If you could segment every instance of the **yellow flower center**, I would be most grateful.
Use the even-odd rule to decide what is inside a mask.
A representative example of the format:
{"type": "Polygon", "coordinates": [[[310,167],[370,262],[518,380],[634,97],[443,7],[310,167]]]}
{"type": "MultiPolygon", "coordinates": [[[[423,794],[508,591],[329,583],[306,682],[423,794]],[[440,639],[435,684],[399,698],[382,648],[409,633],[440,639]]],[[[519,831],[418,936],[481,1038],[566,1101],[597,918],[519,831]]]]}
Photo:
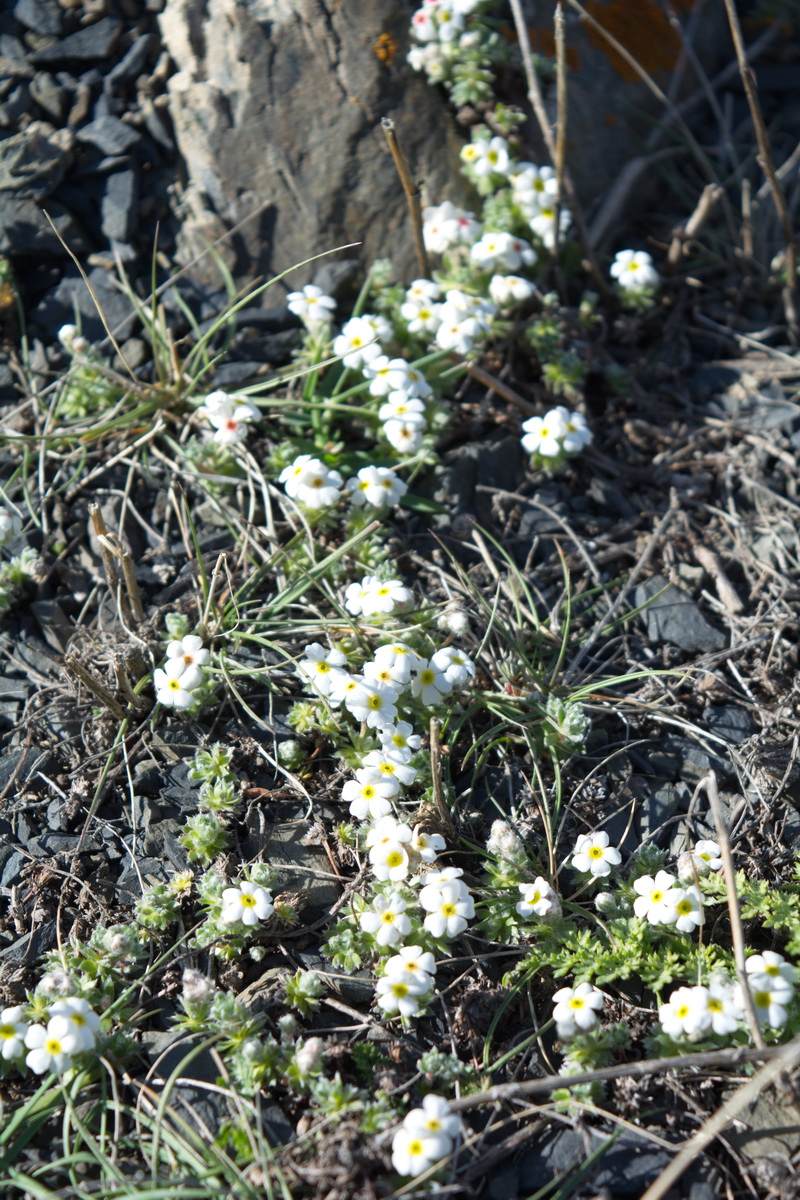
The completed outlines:
{"type": "Polygon", "coordinates": [[[412,1158],[422,1156],[424,1151],[423,1143],[417,1139],[408,1144],[408,1153],[412,1158]]]}
{"type": "Polygon", "coordinates": [[[14,1026],[9,1024],[5,1024],[0,1027],[0,1038],[8,1040],[13,1038],[17,1035],[14,1026]]]}
{"type": "Polygon", "coordinates": [[[569,1007],[574,1010],[579,1010],[583,1008],[586,1002],[584,998],[575,996],[571,999],[569,1003],[569,1007]]]}
{"type": "Polygon", "coordinates": [[[77,1027],[83,1027],[87,1025],[86,1017],[81,1013],[77,1012],[74,1012],[69,1015],[71,1020],[77,1027]]]}
{"type": "Polygon", "coordinates": [[[390,911],[386,911],[382,916],[383,923],[391,924],[395,921],[395,914],[390,911]]]}
{"type": "Polygon", "coordinates": [[[243,893],[240,901],[243,907],[252,908],[256,906],[256,898],[251,894],[243,893]]]}
{"type": "Polygon", "coordinates": [[[181,687],[179,679],[171,679],[168,684],[168,688],[171,690],[176,691],[181,689],[181,687]]]}
{"type": "Polygon", "coordinates": [[[682,1020],[689,1015],[690,1010],[689,1005],[685,1004],[681,1004],[676,1010],[676,1016],[682,1020]]]}
{"type": "Polygon", "coordinates": [[[598,846],[591,846],[588,852],[589,857],[595,860],[602,859],[603,855],[603,849],[598,846]]]}
{"type": "Polygon", "coordinates": [[[663,898],[664,893],[661,891],[653,891],[650,898],[652,903],[659,903],[663,898]]]}
{"type": "Polygon", "coordinates": [[[753,994],[753,1001],[756,1006],[762,1008],[768,1008],[770,1004],[771,998],[770,993],[765,991],[761,991],[753,994]]]}
{"type": "Polygon", "coordinates": [[[392,986],[391,991],[396,998],[403,998],[408,994],[409,990],[408,985],[402,982],[395,982],[392,986]]]}
{"type": "Polygon", "coordinates": [[[710,997],[707,1006],[710,1011],[717,1012],[723,1011],[723,1004],[718,998],[710,997]]]}
{"type": "Polygon", "coordinates": [[[447,903],[442,906],[441,911],[444,916],[450,917],[456,915],[457,912],[456,907],[453,903],[447,903]]]}
{"type": "Polygon", "coordinates": [[[403,854],[399,851],[394,851],[387,857],[386,864],[391,868],[397,867],[403,864],[403,854]]]}
{"type": "Polygon", "coordinates": [[[45,1046],[46,1051],[50,1054],[59,1054],[63,1051],[59,1039],[51,1038],[46,1041],[45,1046]]]}
{"type": "Polygon", "coordinates": [[[693,909],[691,901],[687,900],[683,900],[678,903],[677,908],[678,913],[682,916],[692,913],[693,909]]]}

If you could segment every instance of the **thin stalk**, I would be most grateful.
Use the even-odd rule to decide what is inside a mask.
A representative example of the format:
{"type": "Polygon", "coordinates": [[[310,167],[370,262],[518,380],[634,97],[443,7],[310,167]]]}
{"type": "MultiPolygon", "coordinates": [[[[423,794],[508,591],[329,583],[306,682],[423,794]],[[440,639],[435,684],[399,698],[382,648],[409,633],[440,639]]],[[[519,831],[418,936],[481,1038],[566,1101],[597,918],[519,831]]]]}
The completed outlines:
{"type": "Polygon", "coordinates": [[[430,268],[424,241],[420,191],[412,176],[404,153],[398,141],[394,121],[383,117],[381,124],[397,171],[402,184],[409,212],[416,255],[420,270],[424,278],[430,278],[430,268]]]}

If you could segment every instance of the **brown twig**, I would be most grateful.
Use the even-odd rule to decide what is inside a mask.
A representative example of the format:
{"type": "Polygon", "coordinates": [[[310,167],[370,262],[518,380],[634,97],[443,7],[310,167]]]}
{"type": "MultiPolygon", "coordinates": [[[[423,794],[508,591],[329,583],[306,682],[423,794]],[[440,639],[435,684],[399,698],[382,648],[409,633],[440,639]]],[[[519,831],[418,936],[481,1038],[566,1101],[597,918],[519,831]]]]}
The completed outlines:
{"type": "Polygon", "coordinates": [[[117,556],[110,540],[108,530],[99,505],[93,503],[88,506],[93,530],[98,544],[108,587],[117,606],[121,621],[127,628],[132,625],[132,616],[126,595],[123,591],[117,572],[115,560],[117,556]]]}
{"type": "Polygon", "coordinates": [[[698,787],[706,791],[720,848],[730,921],[736,973],[752,1038],[757,1047],[763,1049],[765,1044],[758,1021],[745,968],[745,943],[735,879],[735,871],[727,827],[721,811],[716,776],[712,769],[701,781],[698,787]]]}
{"type": "Polygon", "coordinates": [[[452,817],[447,807],[442,779],[442,756],[439,723],[438,718],[430,717],[429,729],[430,753],[433,801],[443,828],[452,833],[454,829],[452,817]]]}
{"type": "Polygon", "coordinates": [[[724,188],[719,185],[710,183],[705,186],[700,196],[693,212],[684,225],[676,228],[673,232],[672,241],[668,252],[667,261],[671,267],[677,266],[682,256],[685,245],[699,233],[724,193],[724,188]]]}
{"type": "MultiPolygon", "coordinates": [[[[555,139],[549,123],[539,82],[536,72],[528,30],[520,0],[510,0],[511,7],[520,48],[528,90],[528,97],[537,120],[551,162],[555,168],[558,159],[555,139]]],[[[565,165],[563,183],[565,192],[588,268],[601,295],[608,297],[610,290],[595,257],[582,211],[569,171],[565,165]]]]}
{"type": "Polygon", "coordinates": [[[527,416],[535,415],[539,410],[536,406],[524,398],[520,394],[477,364],[470,364],[467,368],[467,373],[472,377],[492,391],[496,393],[516,407],[527,416]]]}
{"type": "Polygon", "coordinates": [[[568,107],[565,21],[561,0],[557,1],[554,17],[554,28],[556,55],[556,72],[557,114],[555,158],[556,181],[557,185],[554,224],[554,256],[558,255],[560,215],[564,190],[566,167],[566,139],[568,107]]]}
{"type": "Polygon", "coordinates": [[[123,720],[127,714],[124,707],[101,681],[73,656],[65,656],[62,660],[64,667],[88,689],[109,711],[117,720],[123,720]]]}
{"type": "Polygon", "coordinates": [[[397,171],[401,181],[409,210],[415,249],[420,270],[424,278],[430,278],[430,268],[424,242],[420,192],[412,176],[404,153],[398,141],[394,121],[388,118],[382,118],[381,125],[397,171]]]}
{"type": "MultiPolygon", "coordinates": [[[[691,1070],[703,1068],[713,1072],[747,1063],[779,1058],[788,1047],[779,1046],[760,1049],[749,1049],[734,1047],[725,1050],[691,1053],[613,1066],[568,1076],[557,1074],[524,1081],[497,1085],[450,1102],[451,1111],[460,1112],[484,1105],[520,1099],[533,1095],[550,1092],[558,1088],[570,1087],[626,1077],[639,1078],[649,1075],[657,1075],[672,1071],[691,1070]]],[[[782,1066],[774,1072],[777,1076],[782,1066]]]]}
{"type": "MultiPolygon", "coordinates": [[[[690,1140],[686,1142],[669,1165],[642,1196],[641,1200],[661,1200],[688,1168],[734,1117],[745,1108],[784,1071],[796,1065],[800,1059],[800,1038],[796,1038],[785,1045],[752,1052],[752,1060],[759,1057],[771,1059],[752,1078],[727,1099],[690,1140]]],[[[690,1056],[683,1056],[678,1062],[685,1063],[690,1056]]]]}
{"type": "Polygon", "coordinates": [[[740,73],[757,139],[761,164],[769,182],[774,204],[783,231],[786,247],[786,262],[787,282],[783,295],[786,321],[796,342],[799,333],[795,297],[797,274],[797,262],[793,223],[780,182],[776,173],[768,136],[752,72],[748,64],[738,15],[732,0],[724,0],[740,73]]]}

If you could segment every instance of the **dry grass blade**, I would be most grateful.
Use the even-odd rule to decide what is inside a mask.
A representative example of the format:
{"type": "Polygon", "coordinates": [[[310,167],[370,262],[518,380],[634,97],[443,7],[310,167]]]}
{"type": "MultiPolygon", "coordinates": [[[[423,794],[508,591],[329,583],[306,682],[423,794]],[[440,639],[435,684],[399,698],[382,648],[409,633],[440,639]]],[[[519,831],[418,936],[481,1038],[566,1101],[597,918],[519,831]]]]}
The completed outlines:
{"type": "MultiPolygon", "coordinates": [[[[738,1089],[705,1123],[691,1140],[686,1143],[669,1165],[643,1195],[641,1200],[661,1200],[695,1160],[723,1130],[727,1124],[753,1101],[785,1071],[795,1066],[800,1060],[800,1038],[795,1038],[790,1043],[775,1049],[774,1057],[762,1067],[752,1079],[738,1089]]],[[[763,1057],[769,1051],[759,1051],[763,1057]]]]}
{"type": "Polygon", "coordinates": [[[748,64],[738,16],[732,0],[725,0],[725,6],[736,53],[740,74],[747,99],[759,148],[760,160],[768,181],[785,239],[787,283],[784,292],[784,306],[787,321],[795,343],[800,335],[795,300],[797,272],[797,262],[793,223],[780,182],[776,173],[768,136],[752,72],[748,64]]]}
{"type": "Polygon", "coordinates": [[[430,267],[424,242],[420,192],[413,178],[406,158],[397,138],[395,123],[387,118],[382,118],[381,125],[402,184],[409,211],[416,254],[422,278],[430,278],[430,267]]]}

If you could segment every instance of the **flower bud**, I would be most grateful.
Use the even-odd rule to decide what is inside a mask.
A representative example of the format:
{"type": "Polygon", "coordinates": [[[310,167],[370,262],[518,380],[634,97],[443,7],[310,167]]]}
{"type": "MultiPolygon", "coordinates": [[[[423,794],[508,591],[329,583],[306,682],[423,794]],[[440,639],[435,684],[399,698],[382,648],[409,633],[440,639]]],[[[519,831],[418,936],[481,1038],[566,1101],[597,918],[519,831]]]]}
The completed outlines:
{"type": "Polygon", "coordinates": [[[497,820],[493,822],[487,844],[487,851],[507,861],[520,864],[526,861],[524,845],[519,837],[507,821],[497,820]]]}
{"type": "Polygon", "coordinates": [[[617,911],[617,900],[613,893],[607,892],[599,892],[595,898],[595,905],[598,911],[604,915],[616,915],[617,911]]]}
{"type": "Polygon", "coordinates": [[[277,1021],[282,1036],[287,1040],[291,1040],[297,1035],[298,1024],[296,1019],[293,1014],[285,1014],[277,1021]]]}
{"type": "Polygon", "coordinates": [[[194,969],[188,968],[183,973],[182,999],[188,1003],[198,1003],[204,1001],[214,994],[215,990],[213,983],[202,974],[194,969]]]}
{"type": "Polygon", "coordinates": [[[289,770],[297,770],[302,764],[306,756],[303,748],[300,742],[295,739],[288,739],[278,744],[277,757],[282,766],[289,770]]]}
{"type": "Polygon", "coordinates": [[[43,975],[35,990],[36,995],[55,997],[71,996],[77,993],[77,986],[70,975],[62,969],[57,969],[43,975]]]}
{"type": "Polygon", "coordinates": [[[307,1074],[315,1070],[319,1064],[324,1048],[324,1041],[318,1037],[312,1037],[297,1049],[295,1057],[298,1069],[303,1074],[307,1074]]]}
{"type": "Polygon", "coordinates": [[[437,618],[437,624],[440,629],[458,638],[463,638],[469,633],[470,629],[469,615],[457,605],[448,604],[437,618]]]}

